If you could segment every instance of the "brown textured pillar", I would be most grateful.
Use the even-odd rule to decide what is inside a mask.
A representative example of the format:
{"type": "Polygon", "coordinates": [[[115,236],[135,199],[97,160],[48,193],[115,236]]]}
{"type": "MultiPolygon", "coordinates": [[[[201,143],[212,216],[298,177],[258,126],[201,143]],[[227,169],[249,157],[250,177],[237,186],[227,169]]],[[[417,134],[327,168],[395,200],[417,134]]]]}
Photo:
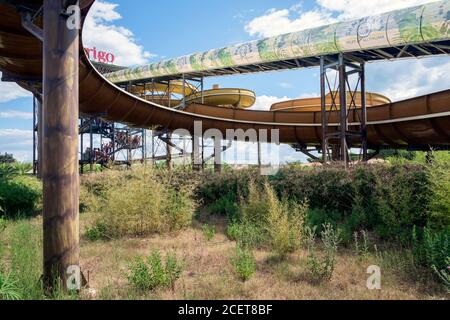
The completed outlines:
{"type": "Polygon", "coordinates": [[[42,179],[43,167],[42,169],[43,163],[43,105],[42,98],[39,94],[39,96],[36,96],[37,112],[37,177],[38,179],[42,179]]]}
{"type": "Polygon", "coordinates": [[[44,106],[44,120],[43,143],[44,158],[43,165],[44,201],[43,208],[44,250],[44,283],[48,290],[61,281],[62,288],[66,288],[67,273],[68,267],[79,266],[79,209],[78,138],[79,72],[78,68],[79,58],[79,30],[70,30],[63,15],[63,0],[44,0],[44,44],[43,48],[44,66],[43,74],[44,106]]]}
{"type": "Polygon", "coordinates": [[[173,168],[172,153],[172,147],[170,144],[172,141],[172,133],[168,132],[167,135],[166,152],[167,154],[166,161],[167,168],[170,172],[173,168]]]}

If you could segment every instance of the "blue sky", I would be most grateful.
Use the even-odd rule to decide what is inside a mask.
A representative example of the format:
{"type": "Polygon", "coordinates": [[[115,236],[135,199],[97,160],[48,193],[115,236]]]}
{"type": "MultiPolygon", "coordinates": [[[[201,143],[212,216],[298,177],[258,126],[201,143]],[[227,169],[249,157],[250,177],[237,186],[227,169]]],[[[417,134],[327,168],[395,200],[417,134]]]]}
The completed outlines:
{"type": "MultiPolygon", "coordinates": [[[[83,36],[86,46],[114,53],[119,63],[130,66],[224,46],[231,44],[316,26],[343,19],[354,18],[427,2],[431,0],[378,0],[370,1],[348,0],[319,0],[315,1],[283,0],[231,0],[227,1],[209,0],[186,1],[182,0],[164,1],[132,0],[111,0],[97,3],[88,20],[83,36]]],[[[450,82],[450,62],[447,56],[428,59],[377,63],[368,65],[367,82],[368,90],[384,93],[394,100],[412,97],[430,92],[447,89],[450,82]]],[[[257,93],[258,101],[255,108],[268,109],[271,104],[282,99],[312,96],[319,94],[318,69],[306,69],[285,72],[207,79],[207,87],[217,83],[224,87],[240,87],[253,90],[257,93]]],[[[27,93],[12,84],[0,83],[0,153],[7,152],[14,153],[19,160],[31,161],[32,100],[27,93]]],[[[304,158],[293,152],[287,147],[283,147],[283,157],[287,160],[296,160],[304,158]]]]}

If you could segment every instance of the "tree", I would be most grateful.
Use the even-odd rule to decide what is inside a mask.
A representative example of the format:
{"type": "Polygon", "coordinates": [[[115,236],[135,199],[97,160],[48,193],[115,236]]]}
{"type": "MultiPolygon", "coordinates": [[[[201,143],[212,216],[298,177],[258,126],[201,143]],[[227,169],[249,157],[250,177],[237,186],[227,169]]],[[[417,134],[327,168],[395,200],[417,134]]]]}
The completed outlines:
{"type": "Polygon", "coordinates": [[[4,153],[6,154],[0,154],[0,164],[11,164],[16,162],[12,154],[4,153]]]}

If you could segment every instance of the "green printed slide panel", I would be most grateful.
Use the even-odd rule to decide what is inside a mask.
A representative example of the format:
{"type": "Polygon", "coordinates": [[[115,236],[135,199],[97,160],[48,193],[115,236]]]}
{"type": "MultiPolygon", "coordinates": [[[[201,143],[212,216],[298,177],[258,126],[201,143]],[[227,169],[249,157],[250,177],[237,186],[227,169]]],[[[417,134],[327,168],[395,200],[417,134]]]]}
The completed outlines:
{"type": "Polygon", "coordinates": [[[290,50],[292,53],[294,57],[309,57],[314,55],[313,51],[311,49],[310,43],[311,31],[309,30],[304,30],[297,32],[293,33],[289,36],[290,50]]]}
{"type": "Polygon", "coordinates": [[[441,2],[431,3],[426,5],[423,13],[422,20],[422,36],[424,41],[437,41],[450,38],[450,1],[443,1],[441,2]]]}
{"type": "Polygon", "coordinates": [[[234,65],[238,66],[241,65],[247,65],[257,63],[260,61],[259,51],[258,50],[257,41],[253,41],[251,42],[238,44],[230,47],[230,51],[234,65]]]}
{"type": "Polygon", "coordinates": [[[387,30],[389,42],[391,46],[402,45],[413,43],[422,42],[421,31],[421,23],[423,8],[423,6],[418,6],[414,7],[396,11],[392,13],[389,18],[387,26],[387,30]]]}
{"type": "Polygon", "coordinates": [[[333,25],[324,26],[316,28],[311,30],[311,33],[309,39],[309,47],[311,52],[313,56],[323,54],[336,53],[341,51],[336,44],[335,38],[335,34],[337,25],[333,23],[333,25]]]}

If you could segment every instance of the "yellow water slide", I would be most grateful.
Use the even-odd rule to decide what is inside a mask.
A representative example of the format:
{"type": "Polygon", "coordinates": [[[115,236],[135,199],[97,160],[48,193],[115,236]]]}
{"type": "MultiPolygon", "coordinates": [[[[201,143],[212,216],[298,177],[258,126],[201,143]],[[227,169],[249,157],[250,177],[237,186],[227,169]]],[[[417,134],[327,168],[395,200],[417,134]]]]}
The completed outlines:
{"type": "MultiPolygon", "coordinates": [[[[315,97],[313,98],[308,98],[285,101],[273,104],[270,111],[298,112],[317,112],[321,111],[321,97],[315,97]]],[[[368,108],[392,103],[390,99],[380,94],[368,92],[366,94],[366,105],[368,108]]],[[[334,110],[339,110],[340,95],[336,92],[326,94],[326,102],[327,110],[330,111],[336,103],[334,110]]],[[[361,92],[357,92],[353,93],[348,93],[346,98],[349,106],[353,100],[357,108],[361,108],[362,103],[361,96],[361,92]]]]}
{"type": "Polygon", "coordinates": [[[256,93],[250,90],[237,88],[220,88],[215,84],[212,89],[201,92],[193,85],[186,82],[183,86],[183,81],[172,81],[169,83],[151,83],[144,86],[132,86],[128,91],[147,100],[156,103],[174,108],[178,106],[182,103],[182,98],[178,97],[185,95],[186,104],[204,104],[212,106],[232,108],[243,109],[247,109],[253,106],[256,101],[256,93]]]}

